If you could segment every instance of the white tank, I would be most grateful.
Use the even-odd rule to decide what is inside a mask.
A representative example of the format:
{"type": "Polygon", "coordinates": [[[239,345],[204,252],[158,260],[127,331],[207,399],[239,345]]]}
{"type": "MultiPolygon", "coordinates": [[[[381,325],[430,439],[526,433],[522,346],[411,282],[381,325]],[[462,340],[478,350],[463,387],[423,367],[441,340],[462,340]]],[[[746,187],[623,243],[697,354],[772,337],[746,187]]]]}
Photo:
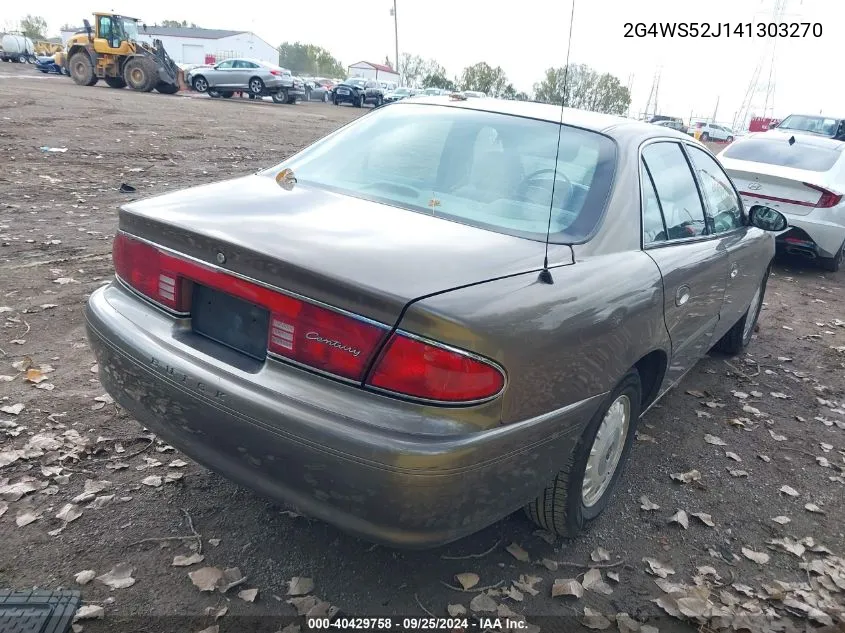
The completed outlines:
{"type": "Polygon", "coordinates": [[[0,53],[4,59],[16,61],[21,58],[25,59],[29,56],[34,55],[34,45],[31,39],[22,35],[8,34],[4,34],[0,40],[0,45],[2,48],[2,53],[0,53]]]}

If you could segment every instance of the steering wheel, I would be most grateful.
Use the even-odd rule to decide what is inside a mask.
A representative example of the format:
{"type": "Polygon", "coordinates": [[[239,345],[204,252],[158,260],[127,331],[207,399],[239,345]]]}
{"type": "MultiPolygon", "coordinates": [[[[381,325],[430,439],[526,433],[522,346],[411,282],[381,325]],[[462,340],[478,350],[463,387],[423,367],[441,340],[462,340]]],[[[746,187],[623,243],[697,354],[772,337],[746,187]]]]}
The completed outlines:
{"type": "Polygon", "coordinates": [[[538,184],[532,183],[540,176],[547,174],[554,174],[555,187],[554,188],[556,197],[560,191],[557,186],[558,181],[565,184],[566,188],[564,200],[568,199],[571,195],[573,190],[573,185],[570,179],[564,174],[558,170],[548,168],[544,168],[527,175],[522,180],[517,188],[517,195],[524,200],[531,201],[529,197],[529,192],[533,190],[541,192],[544,197],[549,194],[549,189],[538,184]]]}

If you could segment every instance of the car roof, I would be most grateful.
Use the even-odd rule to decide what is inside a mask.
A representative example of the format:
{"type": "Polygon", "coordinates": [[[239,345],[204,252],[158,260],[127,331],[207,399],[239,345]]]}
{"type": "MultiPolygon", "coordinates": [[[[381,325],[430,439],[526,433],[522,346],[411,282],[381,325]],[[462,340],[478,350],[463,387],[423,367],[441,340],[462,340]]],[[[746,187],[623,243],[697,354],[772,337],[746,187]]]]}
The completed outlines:
{"type": "MultiPolygon", "coordinates": [[[[562,108],[558,105],[495,98],[464,100],[454,99],[448,96],[417,96],[403,101],[395,105],[419,104],[430,104],[532,118],[557,123],[562,121],[564,124],[604,133],[614,130],[616,134],[627,130],[632,134],[654,135],[656,125],[614,115],[593,112],[572,108],[562,108]]],[[[670,128],[660,131],[660,135],[668,135],[686,140],[691,137],[670,128]]]]}
{"type": "Polygon", "coordinates": [[[845,116],[826,115],[816,114],[807,114],[795,113],[791,113],[784,118],[780,121],[786,120],[785,119],[790,116],[798,116],[810,118],[823,119],[844,120],[845,116]]]}

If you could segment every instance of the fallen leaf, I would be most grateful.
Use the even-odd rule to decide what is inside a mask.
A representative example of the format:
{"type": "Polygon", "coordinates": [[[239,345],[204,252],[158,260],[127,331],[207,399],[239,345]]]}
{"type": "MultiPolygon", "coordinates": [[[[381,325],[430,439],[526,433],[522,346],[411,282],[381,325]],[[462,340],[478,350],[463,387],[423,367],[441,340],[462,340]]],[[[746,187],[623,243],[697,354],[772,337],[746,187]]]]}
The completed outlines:
{"type": "Polygon", "coordinates": [[[259,590],[254,588],[252,589],[242,590],[237,594],[239,598],[245,601],[250,603],[254,602],[258,594],[259,590]]]}
{"type": "Polygon", "coordinates": [[[701,477],[701,473],[698,470],[694,469],[688,472],[680,473],[674,473],[670,475],[673,480],[686,484],[696,481],[700,481],[701,477]]]}
{"type": "Polygon", "coordinates": [[[317,606],[318,600],[312,596],[305,596],[301,597],[288,598],[287,603],[293,605],[299,615],[306,615],[317,606]]]}
{"type": "Polygon", "coordinates": [[[719,446],[726,446],[727,444],[725,441],[718,437],[707,433],[704,437],[704,441],[709,444],[719,446]]]}
{"type": "Polygon", "coordinates": [[[94,605],[84,605],[79,607],[75,613],[73,619],[74,622],[82,620],[101,619],[104,617],[104,609],[102,606],[94,605]]]}
{"type": "Polygon", "coordinates": [[[743,555],[748,559],[759,564],[765,564],[769,562],[770,558],[768,554],[760,552],[755,551],[745,547],[741,549],[743,555]]]}
{"type": "Polygon", "coordinates": [[[784,485],[778,490],[787,495],[792,497],[796,497],[801,496],[799,492],[790,486],[784,485]]]}
{"type": "Polygon", "coordinates": [[[218,585],[218,590],[224,594],[230,590],[245,583],[247,579],[237,567],[223,569],[223,577],[221,581],[218,585]]]}
{"type": "Polygon", "coordinates": [[[79,506],[74,504],[65,504],[56,516],[56,518],[68,523],[72,522],[81,517],[83,513],[79,506]]]}
{"type": "Polygon", "coordinates": [[[24,380],[29,382],[36,383],[36,384],[49,379],[49,377],[45,375],[38,369],[34,368],[29,368],[25,375],[24,380]]]}
{"type": "Polygon", "coordinates": [[[16,403],[18,404],[0,407],[0,411],[12,415],[18,415],[24,410],[25,406],[23,403],[16,403]]]}
{"type": "Polygon", "coordinates": [[[641,509],[647,511],[655,511],[660,509],[660,506],[650,501],[647,496],[644,495],[640,497],[641,509]]]}
{"type": "Polygon", "coordinates": [[[511,543],[506,549],[513,557],[521,562],[529,562],[530,558],[529,554],[519,545],[515,543],[511,543]]]}
{"type": "Polygon", "coordinates": [[[616,615],[616,623],[620,633],[641,633],[641,624],[635,620],[627,613],[622,612],[616,615]]]}
{"type": "Polygon", "coordinates": [[[807,503],[804,507],[808,512],[820,514],[825,514],[825,512],[817,505],[813,503],[807,503]]]}
{"type": "Polygon", "coordinates": [[[675,575],[675,570],[668,566],[661,563],[654,558],[646,557],[642,559],[648,566],[647,571],[653,575],[662,578],[667,578],[668,575],[675,575]]]}
{"type": "Polygon", "coordinates": [[[7,512],[9,507],[7,502],[0,502],[0,517],[1,517],[7,512]]]}
{"type": "Polygon", "coordinates": [[[772,521],[781,525],[785,525],[791,522],[791,519],[788,517],[782,515],[772,518],[772,521]]]}
{"type": "Polygon", "coordinates": [[[617,583],[621,582],[619,573],[614,571],[608,571],[607,573],[607,577],[617,583]]]}
{"type": "Polygon", "coordinates": [[[188,556],[180,555],[175,556],[172,562],[172,566],[177,567],[185,567],[193,565],[202,562],[204,559],[204,555],[198,553],[194,553],[188,556]]]}
{"type": "Polygon", "coordinates": [[[214,624],[198,632],[199,633],[220,633],[220,629],[219,625],[215,624],[214,624]]]}
{"type": "Polygon", "coordinates": [[[696,619],[708,617],[711,607],[708,601],[699,597],[682,597],[677,600],[678,610],[685,616],[696,619]]]}
{"type": "Polygon", "coordinates": [[[609,628],[612,624],[608,618],[607,618],[599,612],[589,608],[590,607],[584,607],[584,616],[581,622],[587,628],[595,630],[604,630],[609,628]]]}
{"type": "Polygon", "coordinates": [[[215,567],[205,567],[193,572],[189,572],[188,576],[194,585],[202,592],[210,592],[215,591],[218,585],[224,578],[223,571],[215,567]]]}
{"type": "Polygon", "coordinates": [[[169,463],[167,467],[174,468],[182,468],[188,465],[185,461],[178,459],[176,459],[169,463]]]}
{"type": "Polygon", "coordinates": [[[780,442],[787,441],[788,438],[786,436],[778,434],[771,429],[769,429],[769,433],[773,440],[780,442]]]}
{"type": "Polygon", "coordinates": [[[553,572],[558,570],[559,564],[558,562],[547,558],[543,558],[540,563],[547,569],[553,572]]]}
{"type": "Polygon", "coordinates": [[[143,479],[141,482],[144,485],[152,487],[156,487],[156,488],[161,486],[163,482],[162,477],[157,475],[152,475],[143,479]]]}
{"type": "Polygon", "coordinates": [[[698,513],[691,513],[691,517],[692,516],[700,520],[704,524],[709,527],[715,527],[715,524],[712,519],[711,515],[707,513],[700,512],[698,513]]]}
{"type": "Polygon", "coordinates": [[[770,393],[771,397],[778,399],[791,399],[791,396],[788,395],[780,392],[772,392],[770,393]]]}
{"type": "Polygon", "coordinates": [[[100,576],[96,577],[96,581],[113,589],[122,589],[130,587],[136,582],[131,574],[136,570],[127,563],[119,563],[112,568],[109,572],[100,576]]]}
{"type": "Polygon", "coordinates": [[[741,457],[737,454],[729,451],[725,453],[726,457],[727,457],[732,460],[737,462],[741,462],[742,461],[741,457]]]}
{"type": "Polygon", "coordinates": [[[314,583],[311,578],[303,577],[293,577],[288,583],[288,590],[287,595],[294,596],[303,596],[312,592],[314,588],[314,583]]]}
{"type": "Polygon", "coordinates": [[[680,525],[683,529],[688,529],[689,523],[688,517],[686,512],[682,510],[678,510],[669,520],[669,523],[676,523],[680,525]]]}
{"type": "Polygon", "coordinates": [[[578,598],[583,597],[584,589],[582,585],[575,579],[555,579],[551,592],[552,597],[567,596],[578,598]]]}
{"type": "Polygon", "coordinates": [[[769,456],[762,454],[758,454],[757,457],[763,461],[767,463],[771,462],[771,458],[769,456]]]}
{"type": "Polygon", "coordinates": [[[582,585],[585,590],[589,590],[604,595],[609,595],[613,593],[613,589],[603,580],[600,570],[595,568],[591,568],[586,572],[582,581],[582,585]]]}
{"type": "Polygon", "coordinates": [[[473,598],[470,603],[470,610],[474,612],[497,612],[497,604],[487,593],[480,593],[473,598]]]}
{"type": "Polygon", "coordinates": [[[447,607],[447,611],[451,617],[457,617],[465,615],[467,613],[466,609],[463,605],[459,604],[448,604],[447,607]]]}
{"type": "Polygon", "coordinates": [[[41,516],[31,511],[25,511],[18,514],[16,518],[16,523],[17,527],[23,527],[32,523],[36,521],[41,518],[41,516]]]}
{"type": "Polygon", "coordinates": [[[748,477],[749,475],[748,471],[740,469],[728,469],[728,471],[731,476],[739,478],[740,477],[748,477]]]}
{"type": "Polygon", "coordinates": [[[467,590],[477,585],[480,580],[480,578],[477,574],[469,572],[457,574],[455,577],[463,589],[467,590]]]}
{"type": "Polygon", "coordinates": [[[96,577],[96,572],[93,570],[85,570],[80,572],[75,575],[74,580],[77,584],[81,585],[85,585],[92,581],[96,577]]]}
{"type": "Polygon", "coordinates": [[[807,550],[804,544],[793,540],[788,537],[778,539],[773,539],[768,542],[773,545],[774,545],[795,556],[801,558],[807,550]]]}
{"type": "Polygon", "coordinates": [[[221,539],[215,538],[210,538],[209,540],[208,538],[208,543],[214,547],[216,547],[220,545],[221,541],[221,539]]]}
{"type": "Polygon", "coordinates": [[[591,552],[591,560],[595,562],[602,562],[610,560],[610,554],[605,548],[599,547],[591,552]]]}

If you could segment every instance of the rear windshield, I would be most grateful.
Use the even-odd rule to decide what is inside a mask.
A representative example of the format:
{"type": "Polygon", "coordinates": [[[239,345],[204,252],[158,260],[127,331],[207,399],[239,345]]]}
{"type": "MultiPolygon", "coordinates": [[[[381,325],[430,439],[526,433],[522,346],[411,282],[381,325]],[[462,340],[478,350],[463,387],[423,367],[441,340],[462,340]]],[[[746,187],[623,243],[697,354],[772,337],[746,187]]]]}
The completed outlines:
{"type": "Polygon", "coordinates": [[[837,132],[839,121],[838,119],[803,115],[789,115],[782,122],[778,124],[777,129],[786,130],[804,131],[826,136],[834,136],[837,132]]]}
{"type": "Polygon", "coordinates": [[[566,126],[561,129],[558,153],[558,123],[455,107],[400,102],[390,107],[375,111],[265,173],[274,174],[282,167],[291,168],[299,185],[310,185],[499,232],[545,241],[548,222],[553,242],[580,242],[593,232],[602,214],[611,185],[616,159],[616,145],[610,138],[594,132],[566,126]],[[350,160],[349,148],[354,148],[355,160],[350,160]],[[556,153],[558,174],[554,179],[556,153]]]}
{"type": "Polygon", "coordinates": [[[769,139],[760,137],[745,139],[730,145],[722,154],[726,158],[756,162],[817,172],[830,171],[842,153],[835,147],[824,147],[814,144],[803,143],[796,138],[796,142],[790,146],[786,138],[769,139]]]}

